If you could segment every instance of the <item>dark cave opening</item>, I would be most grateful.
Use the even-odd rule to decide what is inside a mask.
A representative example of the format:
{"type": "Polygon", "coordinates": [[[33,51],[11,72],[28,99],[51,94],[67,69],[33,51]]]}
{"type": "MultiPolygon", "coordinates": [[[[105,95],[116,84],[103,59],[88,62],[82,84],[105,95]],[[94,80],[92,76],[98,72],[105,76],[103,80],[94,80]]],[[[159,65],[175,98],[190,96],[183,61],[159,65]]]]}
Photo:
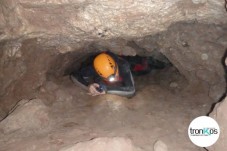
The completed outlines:
{"type": "MultiPolygon", "coordinates": [[[[132,56],[128,55],[124,55],[117,53],[115,54],[128,62],[130,66],[130,69],[135,80],[137,86],[139,91],[142,84],[143,86],[150,83],[158,83],[163,84],[165,80],[167,83],[163,85],[172,85],[169,87],[177,87],[175,81],[173,80],[177,80],[173,73],[178,76],[181,81],[184,79],[185,83],[187,81],[183,75],[181,75],[177,68],[172,64],[166,56],[156,49],[151,52],[147,52],[143,49],[142,53],[140,48],[134,44],[133,45],[138,50],[138,54],[132,56]],[[152,79],[150,82],[148,81],[149,77],[155,77],[155,79],[152,79]],[[139,83],[142,81],[140,85],[139,83]]],[[[103,47],[101,50],[92,47],[87,50],[82,49],[82,50],[71,52],[64,54],[60,54],[53,60],[49,69],[47,73],[47,80],[51,81],[55,81],[59,83],[63,77],[67,77],[75,71],[81,68],[82,64],[84,66],[92,63],[90,59],[102,52],[111,51],[103,47]]],[[[132,47],[131,44],[135,42],[130,42],[132,47]]]]}

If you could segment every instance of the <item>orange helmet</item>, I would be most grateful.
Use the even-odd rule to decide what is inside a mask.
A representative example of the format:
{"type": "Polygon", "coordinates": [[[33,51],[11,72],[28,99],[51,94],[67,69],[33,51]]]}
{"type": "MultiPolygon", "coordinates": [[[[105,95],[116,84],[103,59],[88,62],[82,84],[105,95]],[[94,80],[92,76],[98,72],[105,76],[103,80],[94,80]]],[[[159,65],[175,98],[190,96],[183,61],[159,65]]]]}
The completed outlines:
{"type": "Polygon", "coordinates": [[[94,60],[93,65],[94,63],[94,67],[96,71],[100,76],[109,81],[115,81],[115,77],[117,73],[118,75],[118,68],[116,63],[113,58],[109,55],[105,53],[100,53],[102,54],[97,55],[94,60]]]}

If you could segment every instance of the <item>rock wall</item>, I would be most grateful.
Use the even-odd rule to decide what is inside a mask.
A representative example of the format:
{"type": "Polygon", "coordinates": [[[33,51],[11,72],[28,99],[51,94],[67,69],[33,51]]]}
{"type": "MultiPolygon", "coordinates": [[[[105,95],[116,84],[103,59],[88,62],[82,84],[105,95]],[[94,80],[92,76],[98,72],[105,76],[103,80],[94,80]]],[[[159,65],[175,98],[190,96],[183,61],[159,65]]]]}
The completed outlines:
{"type": "Polygon", "coordinates": [[[15,103],[23,99],[31,99],[35,97],[34,92],[38,91],[38,88],[47,80],[45,75],[47,70],[49,69],[48,64],[52,60],[51,55],[51,49],[45,49],[39,46],[37,41],[33,40],[27,40],[23,41],[17,40],[11,40],[9,41],[5,41],[0,43],[0,71],[1,69],[0,76],[0,106],[0,119],[4,118],[12,107],[16,104],[15,103]]]}
{"type": "Polygon", "coordinates": [[[226,21],[227,14],[224,8],[224,0],[219,0],[215,1],[209,0],[174,0],[170,1],[162,0],[158,1],[142,0],[137,1],[131,0],[123,0],[119,1],[107,0],[41,0],[0,0],[0,7],[0,88],[0,119],[6,116],[7,112],[12,108],[15,103],[22,99],[29,99],[34,98],[35,93],[44,82],[48,79],[48,75],[63,76],[67,68],[73,65],[81,55],[94,51],[100,51],[108,49],[116,53],[126,55],[133,55],[137,54],[146,55],[152,55],[158,58],[162,57],[161,52],[166,56],[191,83],[197,83],[201,81],[208,84],[209,90],[208,95],[217,101],[223,93],[225,89],[224,80],[224,72],[220,61],[227,46],[227,40],[226,21]]]}
{"type": "Polygon", "coordinates": [[[80,142],[74,145],[69,146],[62,149],[59,150],[61,151],[143,151],[135,147],[132,143],[130,139],[119,137],[108,138],[102,137],[104,138],[95,138],[95,139],[83,142],[80,142]]]}
{"type": "Polygon", "coordinates": [[[158,43],[161,47],[161,51],[177,68],[189,81],[193,86],[197,87],[198,83],[207,83],[208,90],[208,94],[211,98],[215,100],[219,100],[223,95],[225,91],[226,84],[225,83],[225,76],[224,67],[222,62],[225,51],[227,47],[227,32],[226,25],[221,26],[217,26],[212,24],[209,25],[193,23],[195,24],[186,24],[182,23],[184,24],[175,25],[169,28],[167,32],[158,39],[160,39],[158,43]]]}
{"type": "MultiPolygon", "coordinates": [[[[225,98],[220,102],[216,103],[216,104],[209,116],[215,119],[219,125],[220,129],[220,135],[218,140],[215,144],[208,148],[209,150],[210,151],[216,151],[225,150],[227,147],[226,141],[227,133],[227,119],[226,115],[227,101],[226,92],[225,94],[225,98]]],[[[227,59],[225,58],[223,60],[223,61],[225,64],[225,69],[227,69],[227,59]],[[224,60],[225,59],[225,62],[224,60]]],[[[225,57],[227,57],[225,53],[225,57]]],[[[226,52],[227,54],[227,51],[226,52]]]]}
{"type": "Polygon", "coordinates": [[[27,135],[43,132],[45,132],[49,130],[52,124],[52,120],[50,117],[50,112],[48,107],[43,104],[42,100],[36,99],[32,100],[21,100],[14,109],[12,113],[4,120],[0,123],[0,132],[1,132],[6,135],[13,132],[18,131],[19,133],[23,133],[24,136],[27,135]]]}
{"type": "Polygon", "coordinates": [[[160,32],[165,30],[172,24],[181,21],[185,21],[196,20],[205,23],[227,23],[226,19],[227,15],[224,8],[224,0],[167,0],[161,0],[157,1],[151,0],[141,0],[137,1],[133,0],[122,0],[118,1],[112,0],[44,0],[2,0],[0,3],[0,39],[8,39],[21,37],[25,38],[38,37],[64,38],[69,37],[74,41],[101,39],[123,37],[127,38],[132,37],[140,37],[160,32]]]}
{"type": "Polygon", "coordinates": [[[151,55],[159,59],[164,60],[162,53],[174,64],[182,75],[184,75],[191,85],[197,88],[196,93],[200,93],[200,83],[205,84],[204,88],[209,88],[206,93],[215,101],[221,97],[225,91],[224,69],[221,62],[223,56],[227,45],[227,32],[226,25],[203,24],[195,22],[196,23],[177,23],[169,27],[167,31],[161,32],[158,34],[147,36],[141,38],[127,39],[122,38],[106,40],[98,40],[91,42],[79,42],[71,43],[68,41],[58,41],[54,39],[37,38],[27,40],[19,39],[3,41],[0,44],[1,51],[0,52],[0,70],[3,72],[0,72],[0,116],[1,118],[5,117],[10,109],[17,102],[22,99],[31,99],[35,97],[35,93],[39,91],[39,87],[43,85],[47,80],[53,80],[53,77],[60,77],[69,73],[74,66],[78,66],[78,63],[82,56],[95,51],[110,50],[118,54],[129,55],[133,55],[137,54],[144,55],[151,55]]]}
{"type": "Polygon", "coordinates": [[[227,119],[226,114],[227,102],[227,98],[225,98],[222,102],[218,103],[217,103],[215,107],[210,115],[210,116],[216,120],[219,125],[220,129],[220,135],[218,140],[215,144],[208,148],[209,151],[218,151],[225,150],[227,147],[226,141],[227,133],[227,119]]]}

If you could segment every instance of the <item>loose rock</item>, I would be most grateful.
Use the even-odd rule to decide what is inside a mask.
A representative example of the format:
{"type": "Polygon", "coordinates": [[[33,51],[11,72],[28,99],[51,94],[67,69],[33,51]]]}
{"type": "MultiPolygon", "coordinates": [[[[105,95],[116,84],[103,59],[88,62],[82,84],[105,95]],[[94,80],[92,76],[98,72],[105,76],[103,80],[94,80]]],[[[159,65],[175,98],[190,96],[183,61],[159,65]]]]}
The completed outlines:
{"type": "Polygon", "coordinates": [[[0,130],[4,133],[6,134],[11,133],[17,131],[23,132],[28,134],[29,133],[37,133],[47,131],[50,127],[52,123],[51,124],[51,119],[49,113],[49,108],[44,105],[42,101],[43,100],[35,99],[33,100],[24,100],[20,101],[18,105],[12,113],[2,121],[1,120],[0,126],[0,130]]]}
{"type": "Polygon", "coordinates": [[[168,149],[165,143],[159,140],[154,144],[154,151],[168,151],[168,149]]]}
{"type": "Polygon", "coordinates": [[[96,138],[92,140],[83,142],[80,142],[72,146],[67,147],[60,150],[61,151],[139,151],[132,143],[130,139],[119,137],[107,138],[109,137],[104,137],[102,138],[96,138]]]}

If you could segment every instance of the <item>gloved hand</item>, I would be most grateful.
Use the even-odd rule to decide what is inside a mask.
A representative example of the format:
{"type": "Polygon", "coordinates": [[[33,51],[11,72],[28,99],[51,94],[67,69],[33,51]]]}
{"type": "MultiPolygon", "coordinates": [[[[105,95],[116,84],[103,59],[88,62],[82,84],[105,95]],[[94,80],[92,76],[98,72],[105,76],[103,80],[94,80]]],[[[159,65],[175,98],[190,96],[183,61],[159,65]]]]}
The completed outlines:
{"type": "Polygon", "coordinates": [[[100,85],[97,83],[93,83],[94,84],[90,84],[88,87],[89,89],[89,93],[88,94],[93,96],[105,94],[107,93],[103,90],[104,91],[100,91],[101,89],[100,90],[100,85]]]}

